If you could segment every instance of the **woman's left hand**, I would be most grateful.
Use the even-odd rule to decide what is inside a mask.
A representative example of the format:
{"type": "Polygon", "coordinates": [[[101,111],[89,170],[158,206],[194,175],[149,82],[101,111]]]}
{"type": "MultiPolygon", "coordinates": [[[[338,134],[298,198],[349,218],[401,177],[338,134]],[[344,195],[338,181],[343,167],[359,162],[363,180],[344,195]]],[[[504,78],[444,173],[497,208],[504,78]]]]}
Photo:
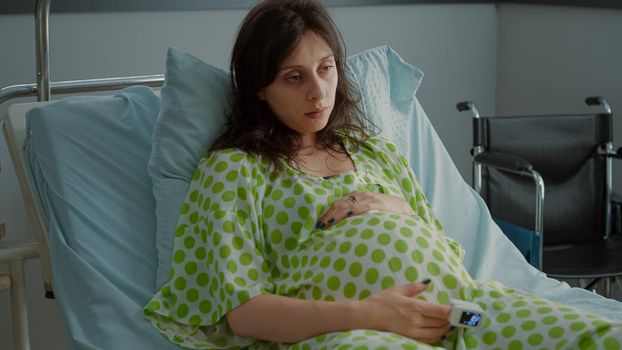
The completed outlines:
{"type": "Polygon", "coordinates": [[[374,192],[367,192],[355,191],[335,201],[331,207],[326,211],[318,221],[316,227],[320,229],[326,228],[337,223],[347,217],[358,215],[374,210],[399,213],[410,215],[414,215],[413,211],[409,205],[403,197],[394,195],[390,195],[374,192]]]}

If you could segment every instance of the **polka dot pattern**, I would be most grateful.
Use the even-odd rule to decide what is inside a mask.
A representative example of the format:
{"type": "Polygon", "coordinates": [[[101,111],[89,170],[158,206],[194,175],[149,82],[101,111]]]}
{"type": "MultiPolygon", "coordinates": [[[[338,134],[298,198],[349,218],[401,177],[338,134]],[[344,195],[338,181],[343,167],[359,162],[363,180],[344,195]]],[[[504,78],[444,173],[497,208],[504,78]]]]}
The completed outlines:
{"type": "Polygon", "coordinates": [[[447,237],[405,159],[397,153],[395,145],[379,138],[371,138],[357,151],[345,140],[346,147],[357,169],[327,179],[307,175],[284,163],[281,172],[274,172],[266,160],[232,149],[222,150],[206,155],[200,162],[189,189],[176,230],[171,279],[144,308],[145,316],[172,342],[191,348],[247,347],[254,349],[414,349],[453,348],[460,342],[468,349],[594,348],[620,349],[622,326],[586,313],[507,288],[494,281],[482,282],[472,280],[461,262],[464,252],[459,243],[447,237]],[[365,299],[378,291],[431,277],[429,288],[417,297],[430,302],[448,304],[452,298],[475,302],[487,311],[488,318],[480,329],[450,332],[441,344],[427,345],[396,334],[367,330],[329,333],[294,344],[258,342],[233,335],[223,315],[259,294],[270,293],[311,300],[365,299]],[[336,201],[353,191],[370,191],[403,196],[416,214],[412,216],[388,212],[374,211],[344,219],[326,229],[315,229],[316,220],[336,201]]]}

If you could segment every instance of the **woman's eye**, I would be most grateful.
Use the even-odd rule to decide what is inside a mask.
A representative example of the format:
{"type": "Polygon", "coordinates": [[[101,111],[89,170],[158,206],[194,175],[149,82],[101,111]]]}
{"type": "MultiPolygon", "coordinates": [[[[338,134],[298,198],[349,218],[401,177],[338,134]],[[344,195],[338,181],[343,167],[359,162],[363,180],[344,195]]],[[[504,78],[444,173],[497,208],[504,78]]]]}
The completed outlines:
{"type": "Polygon", "coordinates": [[[285,77],[285,80],[293,82],[295,82],[301,79],[301,76],[299,75],[292,75],[285,77]]]}
{"type": "Polygon", "coordinates": [[[333,69],[335,67],[332,65],[327,65],[323,67],[324,72],[325,71],[329,71],[333,69]]]}

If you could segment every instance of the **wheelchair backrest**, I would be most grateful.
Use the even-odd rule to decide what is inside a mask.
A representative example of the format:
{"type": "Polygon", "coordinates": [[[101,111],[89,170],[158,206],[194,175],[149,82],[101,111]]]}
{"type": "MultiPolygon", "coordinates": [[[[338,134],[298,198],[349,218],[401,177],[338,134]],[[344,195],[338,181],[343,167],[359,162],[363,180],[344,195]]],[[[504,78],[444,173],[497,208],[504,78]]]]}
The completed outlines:
{"type": "MultiPolygon", "coordinates": [[[[583,243],[600,239],[604,236],[605,222],[606,160],[597,151],[600,146],[611,141],[611,114],[590,114],[588,115],[550,115],[483,118],[484,147],[488,151],[508,153],[526,159],[543,178],[545,185],[544,216],[544,245],[583,243]]],[[[487,168],[482,173],[482,195],[488,204],[493,216],[529,228],[533,228],[534,217],[535,187],[531,178],[487,168]]]]}

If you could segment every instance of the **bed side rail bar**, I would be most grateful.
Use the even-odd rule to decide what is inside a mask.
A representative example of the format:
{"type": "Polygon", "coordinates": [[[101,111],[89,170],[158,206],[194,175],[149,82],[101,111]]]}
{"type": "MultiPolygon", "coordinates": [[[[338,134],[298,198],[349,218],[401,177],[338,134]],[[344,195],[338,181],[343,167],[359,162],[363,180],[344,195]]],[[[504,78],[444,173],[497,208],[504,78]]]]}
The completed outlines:
{"type": "Polygon", "coordinates": [[[50,83],[51,79],[50,72],[49,41],[49,17],[51,0],[36,0],[35,19],[35,28],[36,62],[37,74],[36,78],[37,94],[38,101],[50,101],[50,83]]]}
{"type": "MultiPolygon", "coordinates": [[[[49,85],[51,94],[62,94],[107,91],[111,91],[135,85],[143,85],[153,87],[161,87],[164,82],[164,74],[157,74],[153,75],[148,75],[124,77],[102,78],[53,82],[49,85]]],[[[13,98],[38,96],[39,88],[35,82],[30,84],[23,84],[7,86],[0,89],[0,104],[13,98]]]]}

